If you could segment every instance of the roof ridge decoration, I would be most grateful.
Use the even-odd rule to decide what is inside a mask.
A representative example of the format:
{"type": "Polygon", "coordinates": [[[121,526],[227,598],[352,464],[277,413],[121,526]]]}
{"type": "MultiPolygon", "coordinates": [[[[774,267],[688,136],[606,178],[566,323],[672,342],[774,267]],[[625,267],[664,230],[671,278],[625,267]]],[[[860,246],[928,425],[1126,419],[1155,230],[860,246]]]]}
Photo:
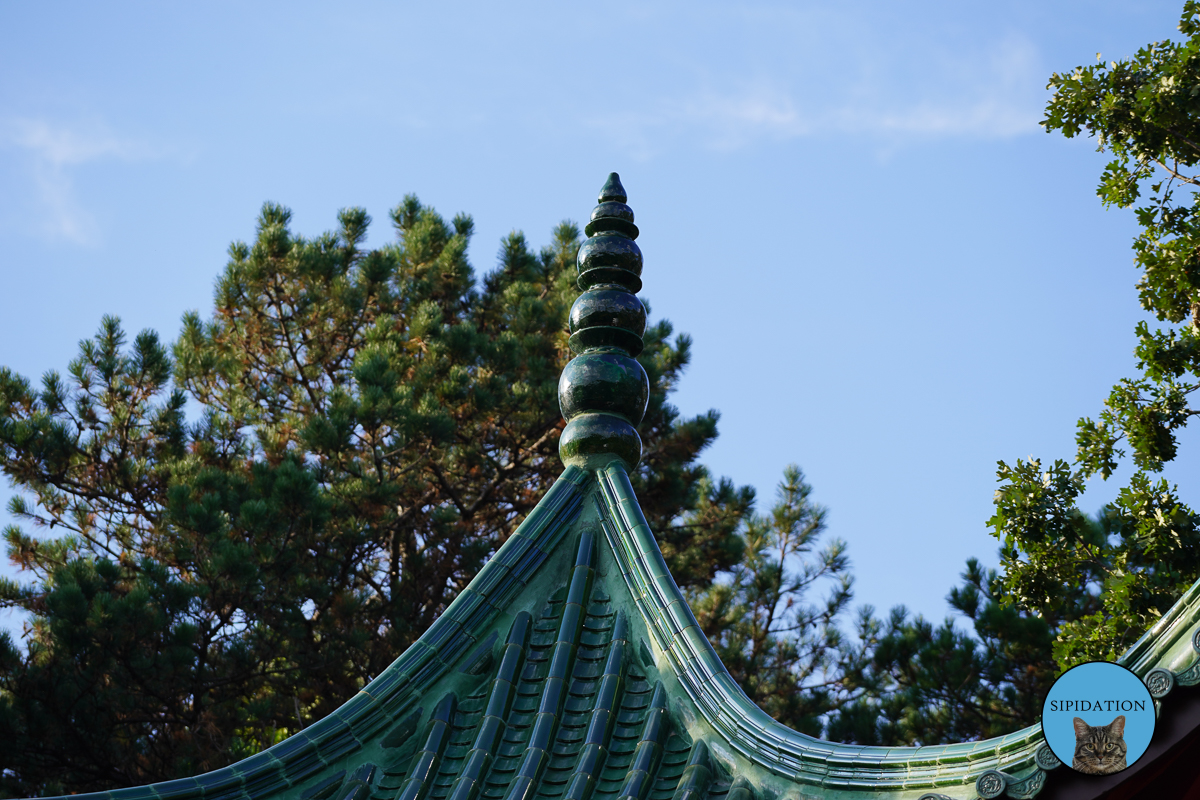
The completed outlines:
{"type": "MultiPolygon", "coordinates": [[[[513,534],[421,638],[351,700],[324,719],[248,760],[196,777],[75,797],[90,800],[824,800],[947,800],[1036,796],[1059,763],[1045,744],[1039,725],[985,741],[914,748],[871,747],[825,742],[788,729],[759,710],[731,680],[669,573],[628,477],[642,455],[636,428],[645,412],[649,383],[637,360],[647,315],[634,293],[641,288],[642,255],[634,240],[639,233],[618,176],[613,172],[603,188],[578,257],[581,294],[570,313],[572,359],[559,382],[560,407],[567,422],[559,444],[565,471],[513,534]]],[[[1200,683],[1200,581],[1122,658],[1161,699],[1175,686],[1200,683]]]]}
{"type": "Polygon", "coordinates": [[[589,238],[578,251],[579,286],[583,291],[569,311],[570,347],[577,354],[563,370],[558,387],[560,410],[567,424],[560,437],[559,454],[565,465],[595,470],[618,458],[632,472],[641,457],[641,441],[635,429],[645,415],[649,393],[648,376],[635,358],[642,350],[647,311],[635,294],[641,288],[642,254],[635,240],[639,233],[632,209],[626,204],[627,196],[617,173],[611,173],[602,190],[585,231],[589,238]]]}

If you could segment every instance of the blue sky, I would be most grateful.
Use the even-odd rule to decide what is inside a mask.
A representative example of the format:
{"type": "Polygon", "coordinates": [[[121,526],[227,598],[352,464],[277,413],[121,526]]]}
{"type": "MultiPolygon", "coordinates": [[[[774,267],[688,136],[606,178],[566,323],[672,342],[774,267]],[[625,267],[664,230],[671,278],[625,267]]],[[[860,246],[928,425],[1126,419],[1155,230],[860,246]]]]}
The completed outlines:
{"type": "MultiPolygon", "coordinates": [[[[987,534],[998,459],[1071,457],[1075,419],[1099,411],[1110,384],[1132,372],[1133,325],[1141,318],[1134,289],[1132,212],[1103,210],[1093,191],[1104,161],[1092,142],[1047,135],[1038,128],[1048,75],[1174,35],[1181,2],[1082,2],[439,4],[378,3],[30,4],[0,5],[0,363],[31,377],[64,366],[106,313],[119,315],[130,332],[149,327],[172,339],[184,310],[207,312],[229,241],[251,238],[257,209],[268,199],[293,208],[294,229],[310,236],[333,226],[338,208],[364,205],[378,222],[369,243],[388,241],[387,211],[410,191],[448,216],[466,210],[477,222],[470,256],[478,273],[492,269],[501,236],[519,228],[539,247],[561,219],[584,220],[608,171],[620,171],[643,232],[645,295],[654,313],[695,337],[694,360],[675,399],[685,413],[721,410],[721,438],[704,459],[714,472],[757,487],[766,508],[785,464],[799,463],[829,513],[830,533],[848,541],[860,602],[884,609],[899,603],[938,619],[969,555],[994,565],[996,541],[987,534]]],[[[1189,496],[1198,477],[1189,433],[1182,463],[1167,473],[1189,496]]],[[[1127,471],[1089,488],[1084,506],[1092,510],[1113,497],[1127,471]]]]}

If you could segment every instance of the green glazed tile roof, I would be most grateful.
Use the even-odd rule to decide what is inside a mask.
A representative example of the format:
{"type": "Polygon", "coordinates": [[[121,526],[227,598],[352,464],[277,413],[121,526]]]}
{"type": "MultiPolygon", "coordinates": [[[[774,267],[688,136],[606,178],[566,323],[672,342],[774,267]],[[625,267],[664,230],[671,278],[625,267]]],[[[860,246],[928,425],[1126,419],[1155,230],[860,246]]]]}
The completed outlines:
{"type": "MultiPolygon", "coordinates": [[[[632,357],[640,348],[646,313],[633,295],[641,286],[642,259],[624,190],[615,172],[603,188],[579,255],[581,295],[571,313],[571,348],[577,353],[560,382],[560,404],[568,423],[559,442],[566,469],[544,498],[434,625],[386,670],[333,714],[270,749],[224,769],[181,780],[75,797],[86,800],[829,800],[1034,797],[1059,763],[1043,742],[1040,725],[985,741],[915,748],[849,746],[820,740],[786,729],[750,702],[720,663],[674,582],[627,477],[642,453],[636,427],[646,407],[645,373],[632,357]]],[[[1200,684],[1200,582],[1121,658],[1161,700],[1176,686],[1200,684]]]]}
{"type": "MultiPolygon", "coordinates": [[[[593,472],[570,466],[534,511],[428,632],[385,671],[335,713],[291,738],[236,765],[193,778],[79,797],[91,800],[621,800],[763,800],[770,797],[809,798],[1033,797],[1057,763],[1045,748],[1039,726],[987,741],[918,748],[852,747],[810,738],[774,722],[746,698],[719,662],[670,576],[620,461],[593,472]]],[[[1143,676],[1162,669],[1177,683],[1200,682],[1193,646],[1199,587],[1195,587],[1123,660],[1143,676]]]]}

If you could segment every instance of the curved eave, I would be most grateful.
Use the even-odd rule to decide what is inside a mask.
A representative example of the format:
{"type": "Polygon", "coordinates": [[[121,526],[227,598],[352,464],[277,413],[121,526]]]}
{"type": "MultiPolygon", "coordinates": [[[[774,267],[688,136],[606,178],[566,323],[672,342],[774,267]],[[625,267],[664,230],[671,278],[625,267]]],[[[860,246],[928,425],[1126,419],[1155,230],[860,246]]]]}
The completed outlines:
{"type": "MultiPolygon", "coordinates": [[[[604,530],[621,565],[622,575],[655,641],[656,649],[709,726],[721,736],[736,756],[726,753],[727,769],[742,775],[748,767],[765,773],[763,783],[786,793],[791,783],[879,796],[911,797],[910,790],[927,790],[931,797],[960,786],[974,788],[984,775],[1010,797],[1033,797],[1045,786],[1048,771],[1061,765],[1046,745],[1040,723],[1004,736],[973,742],[915,748],[850,746],[817,739],[782,726],[750,701],[722,665],[667,570],[663,557],[638,505],[625,470],[616,465],[598,473],[600,492],[610,523],[604,530]]],[[[1200,684],[1200,579],[1118,661],[1150,684],[1161,712],[1162,699],[1175,687],[1200,684]]],[[[1186,722],[1157,743],[1164,754],[1193,728],[1186,722]]],[[[1089,796],[1089,785],[1100,791],[1098,783],[1085,777],[1073,796],[1089,796]]],[[[1104,791],[1121,781],[1119,775],[1106,781],[1104,791]]],[[[1149,753],[1147,765],[1158,757],[1149,753]]],[[[712,749],[721,758],[720,746],[712,749]]],[[[976,797],[970,790],[962,797],[976,797]]],[[[1189,697],[1188,708],[1197,703],[1189,697]]]]}
{"type": "Polygon", "coordinates": [[[663,557],[638,505],[625,470],[617,464],[598,473],[600,491],[595,501],[605,505],[605,532],[621,566],[622,575],[653,638],[657,654],[677,680],[705,722],[729,747],[723,755],[721,746],[713,747],[714,754],[738,774],[757,771],[761,782],[785,792],[789,783],[847,791],[894,792],[896,797],[911,796],[911,791],[968,785],[989,769],[1023,777],[1035,767],[1035,755],[1044,742],[1039,724],[1002,737],[976,742],[915,748],[846,745],[813,738],[778,723],[749,700],[728,673],[699,627],[680,591],[668,573],[663,557]]]}

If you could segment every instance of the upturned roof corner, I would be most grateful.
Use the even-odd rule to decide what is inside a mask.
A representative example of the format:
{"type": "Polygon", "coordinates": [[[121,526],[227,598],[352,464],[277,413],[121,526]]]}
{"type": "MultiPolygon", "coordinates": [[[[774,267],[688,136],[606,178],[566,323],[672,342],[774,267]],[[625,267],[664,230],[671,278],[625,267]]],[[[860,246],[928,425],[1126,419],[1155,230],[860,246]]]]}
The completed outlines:
{"type": "MultiPolygon", "coordinates": [[[[580,296],[570,311],[570,347],[576,355],[562,372],[558,399],[566,424],[559,447],[565,470],[546,495],[430,629],[352,699],[328,717],[278,744],[230,767],[181,780],[82,796],[92,800],[811,800],[1034,797],[1059,765],[1036,726],[990,740],[914,748],[867,747],[822,741],[788,729],[757,708],[733,681],[700,628],[669,571],[629,480],[642,455],[636,427],[646,411],[649,381],[638,361],[647,315],[638,298],[643,263],[634,217],[619,177],[613,172],[602,189],[578,255],[580,296]]],[[[1200,682],[1200,583],[1124,656],[1125,663],[1146,680],[1155,697],[1200,682]]]]}

